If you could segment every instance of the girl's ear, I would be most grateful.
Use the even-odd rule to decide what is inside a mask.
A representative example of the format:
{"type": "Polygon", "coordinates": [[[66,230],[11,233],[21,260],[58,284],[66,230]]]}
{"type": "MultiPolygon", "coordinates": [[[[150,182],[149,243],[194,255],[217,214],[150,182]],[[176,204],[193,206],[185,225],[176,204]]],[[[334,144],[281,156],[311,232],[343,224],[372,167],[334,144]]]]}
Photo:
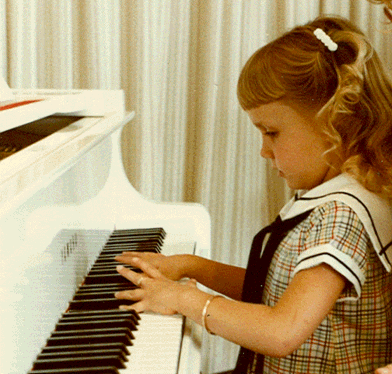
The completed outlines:
{"type": "MultiPolygon", "coordinates": [[[[392,22],[392,9],[387,6],[385,6],[383,10],[384,10],[384,13],[390,22],[392,22]]],[[[392,373],[392,368],[391,371],[392,373]]]]}

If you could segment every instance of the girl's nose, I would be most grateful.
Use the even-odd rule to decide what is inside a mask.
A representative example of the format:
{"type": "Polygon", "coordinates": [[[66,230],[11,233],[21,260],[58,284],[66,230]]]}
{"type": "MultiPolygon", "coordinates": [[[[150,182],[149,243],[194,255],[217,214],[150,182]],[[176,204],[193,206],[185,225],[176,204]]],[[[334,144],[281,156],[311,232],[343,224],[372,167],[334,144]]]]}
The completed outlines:
{"type": "Polygon", "coordinates": [[[260,153],[261,157],[268,159],[272,159],[274,158],[273,153],[271,149],[268,145],[268,141],[264,139],[263,139],[262,143],[262,147],[260,153]]]}

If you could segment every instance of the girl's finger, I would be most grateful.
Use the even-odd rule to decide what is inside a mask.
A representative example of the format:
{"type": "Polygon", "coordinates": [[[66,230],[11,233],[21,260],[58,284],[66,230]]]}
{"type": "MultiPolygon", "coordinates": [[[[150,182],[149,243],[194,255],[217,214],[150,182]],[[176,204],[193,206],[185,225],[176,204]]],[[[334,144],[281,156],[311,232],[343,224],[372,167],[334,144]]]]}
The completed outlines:
{"type": "Polygon", "coordinates": [[[115,293],[114,295],[117,299],[121,299],[130,300],[136,301],[141,299],[143,291],[140,289],[136,289],[134,290],[120,291],[115,293]]]}
{"type": "Polygon", "coordinates": [[[115,257],[116,260],[120,259],[124,259],[128,260],[137,257],[143,257],[144,254],[139,252],[123,252],[119,255],[115,256],[115,257]]]}
{"type": "Polygon", "coordinates": [[[196,279],[194,279],[192,278],[188,280],[185,284],[192,287],[196,288],[197,287],[197,283],[196,279]]]}
{"type": "Polygon", "coordinates": [[[154,266],[147,262],[142,260],[139,258],[133,258],[131,263],[135,266],[142,270],[142,271],[150,277],[153,278],[158,278],[162,277],[162,275],[160,271],[154,266]]]}
{"type": "Polygon", "coordinates": [[[133,251],[123,251],[121,254],[121,255],[126,256],[133,256],[137,257],[138,256],[143,255],[143,252],[133,251]]]}
{"type": "Polygon", "coordinates": [[[137,312],[138,313],[144,312],[145,310],[143,306],[143,302],[137,302],[137,303],[130,305],[121,305],[120,304],[119,309],[124,310],[133,310],[137,312]]]}
{"type": "Polygon", "coordinates": [[[116,261],[127,264],[131,264],[132,258],[134,257],[129,256],[119,255],[114,258],[115,260],[116,261]]]}
{"type": "Polygon", "coordinates": [[[117,272],[136,285],[138,284],[141,276],[140,274],[133,271],[124,267],[123,265],[118,265],[116,268],[117,272]]]}
{"type": "Polygon", "coordinates": [[[375,371],[375,374],[391,374],[392,372],[392,364],[387,365],[386,367],[380,368],[375,371]]]}

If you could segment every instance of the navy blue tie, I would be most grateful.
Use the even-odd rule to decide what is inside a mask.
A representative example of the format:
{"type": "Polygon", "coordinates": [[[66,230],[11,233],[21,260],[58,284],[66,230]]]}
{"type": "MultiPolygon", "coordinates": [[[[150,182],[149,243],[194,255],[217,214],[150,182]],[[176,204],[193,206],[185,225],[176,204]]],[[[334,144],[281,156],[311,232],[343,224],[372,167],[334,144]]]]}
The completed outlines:
{"type": "MultiPolygon", "coordinates": [[[[290,231],[309,216],[311,209],[299,215],[287,220],[281,220],[279,215],[273,223],[261,230],[254,238],[252,244],[245,277],[242,296],[242,301],[253,303],[261,303],[265,283],[269,268],[274,254],[280,243],[287,234],[290,231]],[[270,234],[267,242],[263,250],[264,241],[268,234],[270,234]]],[[[256,353],[245,348],[241,347],[236,367],[233,374],[251,374],[262,373],[263,369],[264,356],[256,353]]]]}

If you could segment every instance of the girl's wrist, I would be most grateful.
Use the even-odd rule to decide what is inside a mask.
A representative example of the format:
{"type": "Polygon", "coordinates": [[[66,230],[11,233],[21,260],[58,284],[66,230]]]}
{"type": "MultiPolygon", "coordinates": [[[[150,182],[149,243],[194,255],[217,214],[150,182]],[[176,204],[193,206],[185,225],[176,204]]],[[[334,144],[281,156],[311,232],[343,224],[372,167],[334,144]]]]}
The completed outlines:
{"type": "Polygon", "coordinates": [[[182,285],[182,286],[177,295],[176,302],[177,312],[191,319],[200,324],[202,323],[201,318],[203,308],[210,295],[202,291],[195,287],[188,285],[182,285]]]}
{"type": "Polygon", "coordinates": [[[179,255],[180,267],[181,278],[194,278],[193,273],[194,260],[195,256],[194,255],[182,254],[184,255],[179,255]]]}

